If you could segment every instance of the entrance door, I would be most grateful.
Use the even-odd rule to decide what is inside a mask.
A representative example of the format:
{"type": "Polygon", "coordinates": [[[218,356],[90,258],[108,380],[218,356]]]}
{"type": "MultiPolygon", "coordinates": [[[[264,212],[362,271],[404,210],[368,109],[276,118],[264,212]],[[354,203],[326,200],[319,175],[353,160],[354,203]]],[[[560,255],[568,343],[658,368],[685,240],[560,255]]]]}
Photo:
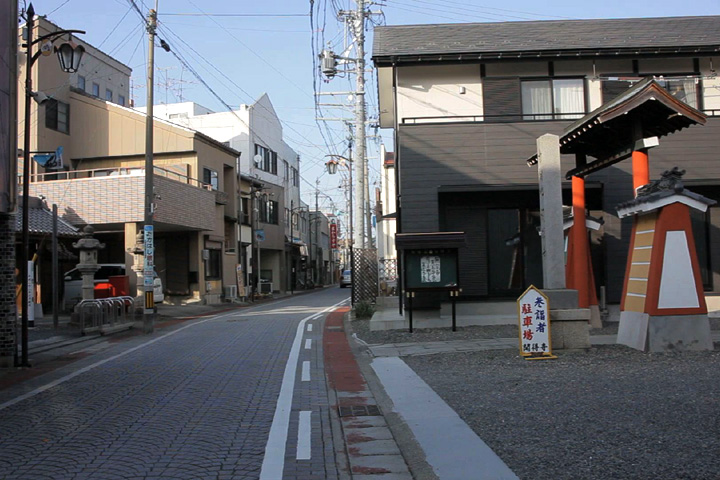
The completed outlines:
{"type": "Polygon", "coordinates": [[[489,267],[488,271],[489,291],[490,295],[504,296],[521,294],[524,280],[524,266],[523,241],[521,233],[520,211],[516,209],[487,209],[487,216],[488,259],[489,267]]]}

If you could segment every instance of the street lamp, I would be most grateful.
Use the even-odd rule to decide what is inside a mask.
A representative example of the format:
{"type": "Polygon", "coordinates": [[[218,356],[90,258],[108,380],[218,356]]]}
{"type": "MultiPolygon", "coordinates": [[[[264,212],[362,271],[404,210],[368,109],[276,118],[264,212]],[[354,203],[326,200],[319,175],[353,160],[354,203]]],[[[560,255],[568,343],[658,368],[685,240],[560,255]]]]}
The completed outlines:
{"type": "MultiPolygon", "coordinates": [[[[21,264],[22,300],[21,334],[22,348],[22,357],[20,366],[29,366],[28,355],[28,312],[29,306],[28,263],[30,259],[29,248],[29,187],[30,153],[31,99],[38,95],[32,91],[32,67],[36,60],[43,54],[47,55],[54,40],[65,34],[80,33],[84,35],[85,31],[77,30],[60,30],[33,39],[35,10],[31,2],[26,12],[26,20],[27,38],[24,46],[26,50],[25,108],[23,158],[23,211],[22,228],[23,258],[21,264]],[[44,41],[48,42],[33,55],[33,46],[44,41]]],[[[81,46],[65,43],[56,49],[63,71],[69,73],[76,72],[85,49],[81,46]]]]}
{"type": "MultiPolygon", "coordinates": [[[[338,165],[343,165],[348,169],[350,186],[349,184],[349,235],[350,241],[354,243],[353,230],[353,208],[352,185],[352,169],[351,165],[352,161],[345,157],[338,155],[333,154],[325,156],[331,158],[326,164],[327,172],[332,175],[336,174],[338,165]]],[[[363,231],[361,226],[359,231],[363,231]]],[[[352,249],[352,243],[351,244],[350,243],[352,249]]]]}

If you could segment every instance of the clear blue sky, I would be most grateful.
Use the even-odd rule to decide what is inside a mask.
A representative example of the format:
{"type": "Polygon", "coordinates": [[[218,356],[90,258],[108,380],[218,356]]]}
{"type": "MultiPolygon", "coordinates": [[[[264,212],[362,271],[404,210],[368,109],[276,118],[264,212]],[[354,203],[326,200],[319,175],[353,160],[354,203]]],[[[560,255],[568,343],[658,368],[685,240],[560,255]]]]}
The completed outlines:
{"type": "MultiPolygon", "coordinates": [[[[315,0],[312,18],[310,0],[231,1],[227,0],[159,0],[159,34],[229,106],[251,103],[263,93],[268,93],[284,125],[285,140],[301,155],[302,190],[304,200],[313,204],[315,179],[321,177],[321,206],[329,206],[325,195],[333,197],[341,209],[343,204],[339,176],[331,177],[324,173],[323,157],[328,153],[344,153],[346,127],[338,122],[329,122],[322,132],[315,119],[314,91],[346,91],[351,89],[348,78],[337,78],[328,84],[313,73],[313,51],[330,42],[335,51],[342,51],[343,29],[335,14],[336,9],[354,9],[352,0],[315,0]],[[202,14],[261,15],[257,16],[206,16],[202,14]]],[[[383,10],[386,25],[561,19],[699,15],[720,15],[720,0],[701,0],[638,2],[623,0],[579,1],[547,1],[411,0],[387,0],[371,7],[373,11],[383,10]]],[[[83,39],[133,68],[133,96],[138,107],[145,104],[147,42],[139,13],[132,9],[128,0],[35,0],[33,4],[37,13],[66,28],[87,30],[83,39]]],[[[227,108],[169,53],[156,49],[156,103],[180,101],[195,101],[217,112],[227,108]]],[[[370,182],[379,181],[379,161],[375,140],[369,140],[370,182]]],[[[368,74],[370,116],[377,116],[375,77],[368,74]]],[[[146,13],[155,0],[136,0],[139,9],[146,13]]],[[[327,110],[322,115],[351,118],[353,113],[327,110]]],[[[372,34],[369,30],[366,50],[370,58],[372,34]]],[[[391,137],[384,131],[391,150],[391,137]]],[[[26,2],[19,0],[20,9],[26,2]]]]}

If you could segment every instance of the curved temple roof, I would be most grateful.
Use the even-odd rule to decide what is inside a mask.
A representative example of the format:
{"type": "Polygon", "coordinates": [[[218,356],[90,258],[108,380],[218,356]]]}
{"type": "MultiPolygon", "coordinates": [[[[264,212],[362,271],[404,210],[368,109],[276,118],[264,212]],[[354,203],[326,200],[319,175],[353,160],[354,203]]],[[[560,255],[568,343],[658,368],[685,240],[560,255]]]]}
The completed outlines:
{"type": "MultiPolygon", "coordinates": [[[[654,77],[648,77],[633,86],[615,98],[589,113],[566,128],[559,138],[561,154],[581,154],[596,158],[594,162],[567,172],[566,177],[583,176],[616,163],[630,156],[637,142],[667,135],[696,124],[704,125],[707,117],[702,113],[677,99],[655,81],[654,77]]],[[[537,153],[527,160],[528,165],[537,164],[537,153]]]]}

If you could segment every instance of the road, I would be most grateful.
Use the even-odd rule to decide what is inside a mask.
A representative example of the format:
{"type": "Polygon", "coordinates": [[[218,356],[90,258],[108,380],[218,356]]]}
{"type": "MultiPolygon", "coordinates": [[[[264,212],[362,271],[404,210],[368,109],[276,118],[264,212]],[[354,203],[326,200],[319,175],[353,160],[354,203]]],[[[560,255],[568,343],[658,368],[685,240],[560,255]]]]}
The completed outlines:
{"type": "Polygon", "coordinates": [[[173,328],[115,343],[99,353],[77,352],[83,358],[55,372],[0,391],[0,477],[4,479],[184,479],[341,479],[343,471],[338,469],[338,435],[333,435],[322,348],[324,314],[347,300],[348,291],[334,288],[181,323],[173,328]]]}

